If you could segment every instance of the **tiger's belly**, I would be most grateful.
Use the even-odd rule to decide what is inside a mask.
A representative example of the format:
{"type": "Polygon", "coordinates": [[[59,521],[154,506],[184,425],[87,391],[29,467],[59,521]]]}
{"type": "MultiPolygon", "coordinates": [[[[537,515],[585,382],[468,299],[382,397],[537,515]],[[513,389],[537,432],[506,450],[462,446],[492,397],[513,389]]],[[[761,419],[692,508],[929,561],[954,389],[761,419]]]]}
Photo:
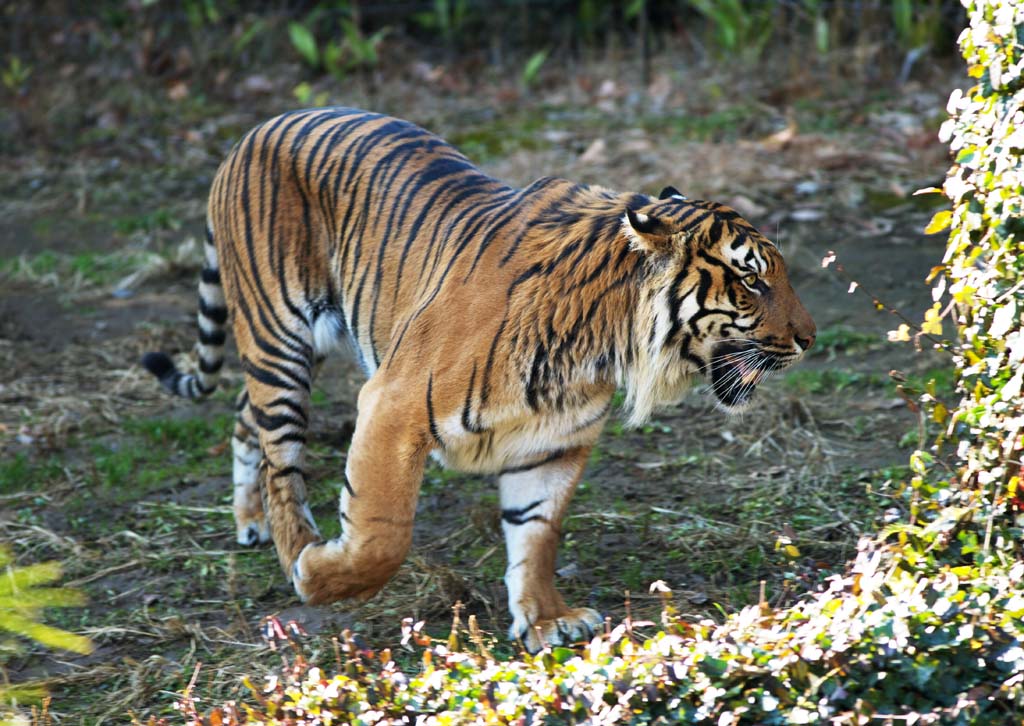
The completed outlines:
{"type": "Polygon", "coordinates": [[[468,473],[494,474],[532,467],[565,451],[579,447],[591,445],[600,433],[610,409],[610,398],[603,398],[578,409],[556,413],[526,415],[493,422],[478,433],[466,429],[460,416],[438,421],[438,437],[441,443],[432,452],[432,456],[447,468],[468,473]]]}

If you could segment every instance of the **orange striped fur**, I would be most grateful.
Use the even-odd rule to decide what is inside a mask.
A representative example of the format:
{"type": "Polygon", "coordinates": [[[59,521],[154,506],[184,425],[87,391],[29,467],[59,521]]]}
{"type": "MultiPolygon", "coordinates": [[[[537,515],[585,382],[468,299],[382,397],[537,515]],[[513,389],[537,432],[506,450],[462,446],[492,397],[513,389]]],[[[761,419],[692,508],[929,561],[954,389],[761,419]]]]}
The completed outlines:
{"type": "Polygon", "coordinates": [[[213,391],[223,359],[226,320],[230,319],[246,381],[233,440],[236,526],[243,545],[273,539],[282,565],[302,599],[314,603],[373,596],[407,556],[424,462],[430,454],[457,470],[498,474],[509,561],[506,577],[513,633],[531,649],[586,637],[602,620],[592,609],[569,609],[553,585],[561,520],[618,388],[625,389],[628,420],[640,424],[657,408],[677,401],[693,383],[707,378],[724,409],[742,408],[764,375],[794,363],[814,341],[814,324],[792,289],[779,251],[731,208],[711,202],[689,201],[669,187],[658,199],[545,177],[520,190],[488,177],[446,142],[408,122],[352,109],[332,108],[286,113],[249,132],[220,167],[210,194],[205,268],[200,282],[199,371],[181,374],[164,354],[148,353],[143,362],[173,393],[197,399],[213,391]],[[304,453],[313,375],[323,357],[348,340],[369,378],[358,396],[358,417],[340,498],[343,535],[323,542],[306,504],[304,453]]]}

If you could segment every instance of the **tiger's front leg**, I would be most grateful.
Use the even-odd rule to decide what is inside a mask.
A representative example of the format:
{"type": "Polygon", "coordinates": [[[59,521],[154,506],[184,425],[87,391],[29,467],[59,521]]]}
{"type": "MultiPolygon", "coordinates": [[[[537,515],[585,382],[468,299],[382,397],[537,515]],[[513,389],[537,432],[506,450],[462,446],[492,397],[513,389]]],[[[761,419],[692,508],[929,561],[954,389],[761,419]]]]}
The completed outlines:
{"type": "Polygon", "coordinates": [[[386,389],[371,379],[360,391],[356,427],[348,454],[345,485],[340,495],[341,536],[326,542],[312,542],[303,549],[292,570],[292,579],[297,594],[306,602],[316,604],[351,598],[366,599],[377,593],[393,575],[404,560],[412,541],[413,523],[428,448],[422,435],[427,425],[419,425],[411,414],[407,392],[394,388],[386,389]]]}
{"type": "Polygon", "coordinates": [[[559,457],[532,468],[508,471],[499,478],[503,528],[506,539],[508,562],[505,578],[513,621],[510,630],[510,638],[521,638],[529,652],[536,652],[546,645],[566,644],[590,638],[604,622],[600,614],[590,608],[569,608],[554,586],[555,563],[563,516],[585,466],[590,447],[586,446],[569,450],[559,457]]]}

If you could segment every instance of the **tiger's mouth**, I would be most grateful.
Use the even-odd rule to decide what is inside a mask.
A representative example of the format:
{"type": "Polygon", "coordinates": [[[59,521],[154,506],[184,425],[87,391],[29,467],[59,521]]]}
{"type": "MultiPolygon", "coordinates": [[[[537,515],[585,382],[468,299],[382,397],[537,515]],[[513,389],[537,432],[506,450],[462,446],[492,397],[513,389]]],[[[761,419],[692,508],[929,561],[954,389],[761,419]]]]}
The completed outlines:
{"type": "Polygon", "coordinates": [[[712,350],[710,373],[712,390],[719,402],[728,408],[742,407],[750,401],[758,385],[772,372],[785,366],[775,354],[764,350],[756,343],[752,341],[744,342],[725,342],[717,344],[712,350]]]}

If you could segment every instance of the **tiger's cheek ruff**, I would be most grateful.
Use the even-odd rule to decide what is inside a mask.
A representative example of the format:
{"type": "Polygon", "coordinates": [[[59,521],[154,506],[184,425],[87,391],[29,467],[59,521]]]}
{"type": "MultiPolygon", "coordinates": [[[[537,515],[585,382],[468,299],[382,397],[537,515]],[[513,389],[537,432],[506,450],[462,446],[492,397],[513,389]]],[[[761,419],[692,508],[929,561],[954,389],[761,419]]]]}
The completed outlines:
{"type": "MultiPolygon", "coordinates": [[[[701,339],[687,336],[687,351],[681,351],[676,341],[669,339],[678,334],[678,323],[673,318],[670,285],[676,270],[662,270],[652,276],[641,292],[635,316],[633,339],[637,342],[635,359],[625,372],[619,374],[619,384],[627,391],[624,406],[627,413],[626,425],[637,428],[647,422],[656,410],[678,403],[692,386],[695,378],[701,373],[699,359],[705,346],[701,339]]],[[[680,300],[676,316],[686,320],[700,308],[694,292],[680,300]]]]}

